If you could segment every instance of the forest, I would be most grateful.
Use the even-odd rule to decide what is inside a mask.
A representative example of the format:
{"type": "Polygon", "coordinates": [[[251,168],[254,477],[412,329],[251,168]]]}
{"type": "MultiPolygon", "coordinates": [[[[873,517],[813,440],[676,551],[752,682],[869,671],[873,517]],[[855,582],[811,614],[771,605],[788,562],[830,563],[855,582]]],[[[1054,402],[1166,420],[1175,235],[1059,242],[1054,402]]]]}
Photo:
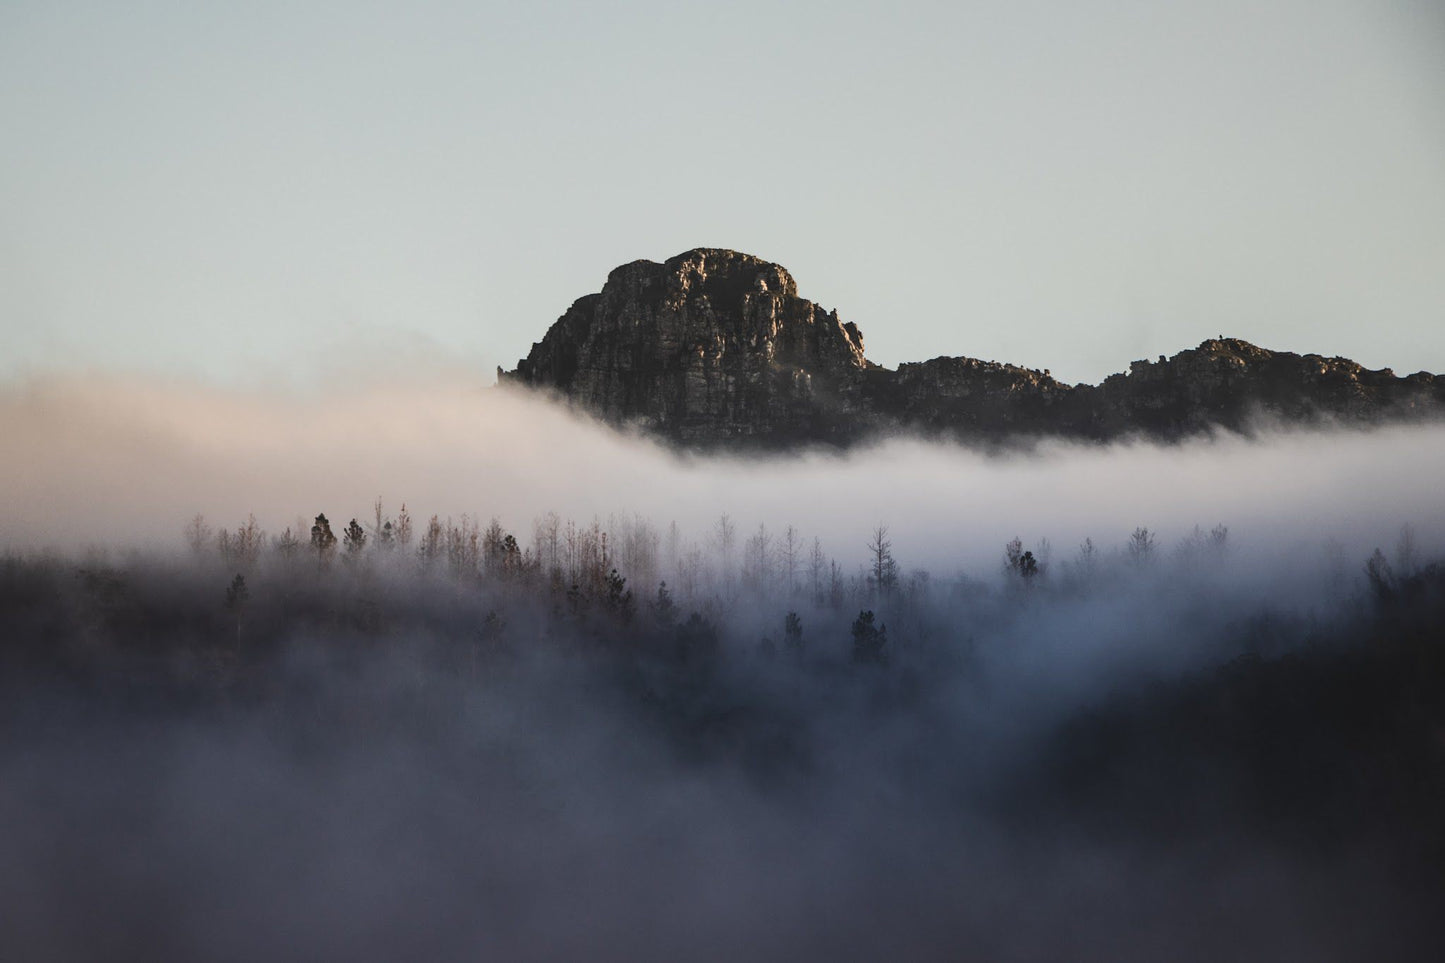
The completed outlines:
{"type": "Polygon", "coordinates": [[[146,955],[247,959],[262,955],[638,957],[1130,959],[1431,958],[1445,882],[1445,569],[1408,525],[1373,554],[1241,547],[1239,533],[1212,519],[1168,540],[1144,526],[1067,548],[1015,538],[996,547],[994,564],[940,571],[914,567],[881,522],[864,543],[835,545],[788,525],[742,524],[725,514],[696,532],[631,513],[579,522],[545,512],[520,534],[479,516],[427,517],[377,501],[358,517],[309,513],[271,534],[252,515],[231,527],[177,519],[174,549],[13,550],[0,561],[0,817],[27,830],[0,845],[4,944],[21,959],[146,955]]]}

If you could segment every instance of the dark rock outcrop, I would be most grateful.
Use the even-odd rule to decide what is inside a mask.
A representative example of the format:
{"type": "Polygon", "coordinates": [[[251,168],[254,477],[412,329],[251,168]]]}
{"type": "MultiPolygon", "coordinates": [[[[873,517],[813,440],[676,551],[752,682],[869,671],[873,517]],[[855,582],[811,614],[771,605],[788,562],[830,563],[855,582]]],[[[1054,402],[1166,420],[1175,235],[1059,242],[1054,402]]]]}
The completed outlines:
{"type": "Polygon", "coordinates": [[[1171,440],[1217,428],[1244,432],[1262,418],[1294,424],[1322,421],[1368,423],[1439,416],[1445,409],[1445,380],[1423,372],[1399,379],[1388,369],[1373,372],[1345,359],[1269,351],[1236,339],[1211,340],[1159,362],[1138,361],[1097,386],[1062,384],[1043,371],[963,357],[904,364],[894,371],[867,362],[859,329],[798,295],[793,277],[779,265],[726,249],[694,249],[662,263],[639,260],[613,270],[601,292],[578,299],[510,373],[499,370],[499,381],[547,389],[614,423],[629,424],[686,447],[780,447],[813,443],[841,446],[893,429],[993,443],[1026,436],[1058,435],[1101,440],[1131,434],[1171,440]]]}
{"type": "Polygon", "coordinates": [[[797,295],[795,280],[780,266],[732,251],[698,249],[664,262],[636,261],[613,270],[600,293],[578,299],[507,379],[557,390],[578,405],[613,421],[634,423],[678,442],[706,444],[738,439],[764,442],[808,439],[842,444],[852,439],[868,413],[859,405],[863,373],[868,367],[858,329],[797,295]]]}

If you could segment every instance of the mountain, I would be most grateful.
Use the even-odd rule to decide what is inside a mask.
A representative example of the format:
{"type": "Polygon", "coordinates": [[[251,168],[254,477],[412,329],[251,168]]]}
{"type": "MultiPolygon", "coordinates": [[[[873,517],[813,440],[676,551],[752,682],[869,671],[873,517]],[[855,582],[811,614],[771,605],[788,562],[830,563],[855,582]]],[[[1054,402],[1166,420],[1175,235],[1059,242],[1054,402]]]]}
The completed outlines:
{"type": "Polygon", "coordinates": [[[731,250],[698,248],[659,263],[640,259],[612,270],[600,292],[577,299],[511,373],[498,369],[499,382],[551,391],[612,423],[631,425],[674,443],[693,448],[778,448],[812,444],[844,446],[888,432],[902,431],[993,443],[1025,437],[1054,436],[1101,440],[1136,434],[1169,441],[1215,429],[1244,432],[1263,420],[1294,424],[1334,422],[1365,424],[1438,417],[1445,411],[1445,379],[1423,372],[1400,378],[1389,369],[1371,371],[1347,359],[1269,351],[1238,339],[1215,339],[1156,362],[1137,361],[1099,385],[1068,385],[1039,370],[965,357],[942,357],[889,369],[867,361],[859,327],[799,296],[794,278],[782,266],[731,250]]]}

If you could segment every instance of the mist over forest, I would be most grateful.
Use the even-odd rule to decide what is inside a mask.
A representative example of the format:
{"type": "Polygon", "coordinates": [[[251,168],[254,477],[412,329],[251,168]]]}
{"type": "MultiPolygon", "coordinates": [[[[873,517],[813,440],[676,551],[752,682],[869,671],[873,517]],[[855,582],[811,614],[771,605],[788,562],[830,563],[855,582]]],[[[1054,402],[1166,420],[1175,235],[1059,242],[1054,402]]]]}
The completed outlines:
{"type": "Polygon", "coordinates": [[[15,828],[0,844],[0,954],[7,958],[1070,959],[1431,959],[1445,883],[1445,427],[1256,432],[1169,445],[1036,443],[991,453],[901,437],[858,451],[760,459],[684,456],[517,392],[475,389],[441,374],[426,380],[354,379],[294,394],[56,375],[0,392],[0,625],[0,819],[15,828]]]}

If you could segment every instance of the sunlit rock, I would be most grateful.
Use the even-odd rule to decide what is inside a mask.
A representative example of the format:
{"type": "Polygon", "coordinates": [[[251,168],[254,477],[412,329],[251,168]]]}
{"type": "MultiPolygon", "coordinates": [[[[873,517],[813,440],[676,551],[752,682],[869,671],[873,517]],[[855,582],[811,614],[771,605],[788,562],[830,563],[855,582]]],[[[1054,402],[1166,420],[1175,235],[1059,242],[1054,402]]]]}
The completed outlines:
{"type": "Polygon", "coordinates": [[[859,328],[797,294],[796,282],[785,268],[750,255],[719,249],[693,249],[661,263],[641,260],[613,269],[600,293],[579,298],[511,372],[498,371],[500,381],[549,390],[597,416],[691,447],[783,447],[804,444],[843,446],[886,432],[902,431],[990,443],[1050,435],[1101,440],[1135,434],[1171,440],[1216,429],[1247,431],[1258,424],[1367,423],[1436,417],[1445,409],[1445,380],[1424,372],[1398,379],[1389,368],[1374,372],[1346,359],[1273,352],[1237,339],[1213,339],[1158,362],[1139,361],[1097,386],[1062,384],[1045,371],[965,357],[942,357],[889,369],[867,361],[859,328]]]}

